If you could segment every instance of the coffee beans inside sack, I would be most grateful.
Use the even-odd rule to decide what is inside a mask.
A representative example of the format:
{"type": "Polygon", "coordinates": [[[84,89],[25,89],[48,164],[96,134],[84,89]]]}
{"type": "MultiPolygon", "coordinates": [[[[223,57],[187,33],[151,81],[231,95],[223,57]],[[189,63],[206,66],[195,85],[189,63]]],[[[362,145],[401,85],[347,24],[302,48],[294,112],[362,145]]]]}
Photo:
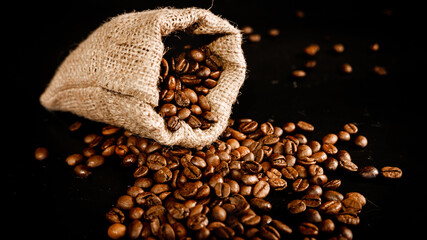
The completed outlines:
{"type": "Polygon", "coordinates": [[[211,110],[211,106],[206,96],[212,88],[216,86],[217,82],[221,75],[222,64],[218,57],[212,54],[209,48],[205,47],[199,48],[193,48],[188,44],[179,55],[168,58],[169,61],[163,57],[161,62],[160,85],[160,103],[157,109],[158,113],[165,118],[169,130],[174,131],[178,130],[184,121],[192,128],[208,129],[212,123],[218,122],[218,117],[211,110]]]}

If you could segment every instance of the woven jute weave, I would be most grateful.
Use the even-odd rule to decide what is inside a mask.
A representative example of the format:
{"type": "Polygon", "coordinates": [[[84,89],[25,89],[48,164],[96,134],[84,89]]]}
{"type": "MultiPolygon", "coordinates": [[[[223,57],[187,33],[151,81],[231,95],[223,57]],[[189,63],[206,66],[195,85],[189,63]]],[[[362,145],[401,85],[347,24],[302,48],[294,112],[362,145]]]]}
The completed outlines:
{"type": "Polygon", "coordinates": [[[240,88],[245,80],[246,64],[241,46],[242,38],[240,30],[224,19],[205,9],[193,8],[178,9],[172,8],[150,10],[122,14],[112,18],[103,24],[94,31],[72,51],[59,66],[40,99],[41,104],[50,111],[67,111],[92,120],[122,127],[140,136],[153,139],[162,144],[171,146],[176,145],[187,147],[200,147],[208,145],[215,141],[225,129],[240,88]],[[165,52],[165,47],[161,38],[182,30],[191,35],[214,35],[218,37],[207,45],[213,54],[219,57],[223,66],[223,71],[216,86],[208,93],[207,98],[211,105],[212,110],[218,117],[218,122],[205,130],[193,129],[184,122],[180,129],[174,132],[168,130],[164,120],[154,109],[158,105],[159,99],[158,83],[159,79],[161,60],[165,52]]]}

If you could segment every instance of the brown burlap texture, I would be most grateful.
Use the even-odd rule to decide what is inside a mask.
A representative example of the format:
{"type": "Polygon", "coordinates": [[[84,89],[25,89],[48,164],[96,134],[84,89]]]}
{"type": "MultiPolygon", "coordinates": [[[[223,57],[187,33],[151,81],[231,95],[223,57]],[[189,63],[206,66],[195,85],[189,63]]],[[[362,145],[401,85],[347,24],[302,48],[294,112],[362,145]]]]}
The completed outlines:
{"type": "Polygon", "coordinates": [[[165,145],[180,145],[186,147],[201,147],[214,142],[225,129],[240,88],[244,82],[246,70],[246,64],[241,46],[242,40],[240,31],[226,20],[219,17],[207,10],[195,8],[178,9],[164,8],[123,14],[115,17],[103,24],[92,33],[72,51],[58,68],[53,78],[40,98],[41,104],[49,110],[68,111],[95,121],[103,122],[124,128],[142,137],[151,138],[165,145]],[[217,55],[223,64],[223,71],[217,84],[207,96],[213,112],[218,115],[218,121],[207,130],[193,129],[186,123],[175,133],[168,130],[164,120],[154,109],[158,104],[159,98],[158,82],[160,70],[160,62],[164,54],[165,48],[161,37],[183,30],[191,34],[219,35],[216,39],[208,45],[213,54],[217,55]]]}

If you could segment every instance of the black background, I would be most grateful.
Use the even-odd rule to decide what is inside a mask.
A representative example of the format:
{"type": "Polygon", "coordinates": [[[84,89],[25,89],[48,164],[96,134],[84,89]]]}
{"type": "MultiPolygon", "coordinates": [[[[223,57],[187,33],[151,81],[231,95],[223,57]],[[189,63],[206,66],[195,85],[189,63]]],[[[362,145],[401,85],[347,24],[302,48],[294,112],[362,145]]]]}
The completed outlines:
{"type": "MultiPolygon", "coordinates": [[[[422,231],[417,223],[424,221],[425,207],[423,196],[422,174],[417,173],[426,157],[420,138],[425,124],[421,116],[425,109],[422,102],[424,75],[421,71],[425,65],[425,49],[420,32],[424,31],[418,6],[408,2],[393,4],[384,1],[365,3],[361,2],[309,1],[278,1],[241,1],[215,0],[211,11],[229,20],[238,27],[249,25],[262,35],[261,43],[252,43],[245,39],[243,47],[248,66],[247,78],[233,110],[233,118],[248,117],[262,122],[271,121],[279,126],[288,121],[306,120],[316,126],[315,132],[306,136],[318,140],[325,134],[339,131],[345,123],[354,122],[359,126],[360,133],[369,139],[368,147],[362,150],[346,145],[358,165],[397,166],[403,170],[403,178],[398,180],[375,179],[364,180],[354,174],[340,172],[333,176],[342,178],[343,184],[339,189],[342,193],[357,191],[365,195],[368,201],[361,214],[361,224],[353,228],[355,239],[369,239],[377,237],[396,239],[402,235],[422,231]],[[312,43],[320,44],[320,51],[315,57],[318,66],[308,72],[304,80],[291,77],[292,70],[303,69],[306,59],[302,49],[312,43]],[[353,65],[353,74],[347,75],[340,72],[340,67],[345,61],[353,65]],[[375,65],[384,66],[389,73],[385,76],[376,76],[372,70],[375,65]],[[345,47],[344,53],[338,55],[331,50],[334,43],[342,43],[345,47]],[[268,36],[267,31],[273,27],[280,29],[280,36],[273,38],[268,36]],[[379,52],[371,52],[368,47],[376,41],[380,46],[379,52]],[[305,18],[295,17],[295,10],[304,10],[305,18]]],[[[81,150],[83,133],[70,134],[67,128],[77,117],[70,114],[47,112],[39,103],[38,98],[67,54],[108,18],[130,11],[139,11],[165,6],[210,8],[211,1],[82,1],[43,3],[33,1],[29,3],[17,2],[3,10],[11,15],[3,18],[5,62],[5,76],[2,80],[6,85],[3,92],[3,126],[5,130],[3,148],[3,172],[6,203],[2,212],[7,226],[3,229],[20,238],[55,237],[61,239],[105,239],[108,224],[103,216],[132,182],[131,174],[116,163],[107,163],[87,179],[76,178],[64,161],[65,157],[81,150]],[[50,152],[49,158],[41,163],[33,158],[37,146],[46,146],[50,152]]],[[[289,198],[279,192],[271,195],[276,216],[292,226],[292,221],[285,213],[285,205],[289,198]]],[[[83,120],[87,132],[98,124],[83,120]]]]}

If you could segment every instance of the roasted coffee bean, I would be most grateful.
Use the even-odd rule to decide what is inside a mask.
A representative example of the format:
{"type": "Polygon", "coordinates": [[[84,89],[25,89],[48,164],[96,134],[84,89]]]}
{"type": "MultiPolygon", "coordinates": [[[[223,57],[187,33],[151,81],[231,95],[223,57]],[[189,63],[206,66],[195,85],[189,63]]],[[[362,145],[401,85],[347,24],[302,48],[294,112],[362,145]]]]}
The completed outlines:
{"type": "Polygon", "coordinates": [[[254,226],[260,223],[261,219],[261,217],[260,216],[253,213],[251,214],[247,214],[241,217],[241,220],[242,224],[249,226],[254,226]]]}
{"type": "Polygon", "coordinates": [[[274,227],[270,226],[266,225],[268,226],[262,226],[260,229],[259,234],[263,239],[272,240],[277,240],[281,239],[280,233],[274,227]]]}
{"type": "Polygon", "coordinates": [[[202,172],[198,167],[191,165],[187,167],[185,167],[183,172],[185,176],[189,179],[194,180],[200,179],[202,176],[202,172]]]}
{"type": "Polygon", "coordinates": [[[362,205],[360,202],[354,199],[350,198],[347,198],[341,201],[343,212],[349,212],[359,214],[363,206],[362,205]]]}
{"type": "Polygon", "coordinates": [[[342,203],[339,201],[332,200],[325,202],[320,205],[318,209],[322,212],[323,212],[327,214],[336,214],[340,211],[342,207],[342,203]]]}
{"type": "Polygon", "coordinates": [[[314,185],[311,185],[307,188],[306,193],[307,194],[321,196],[323,192],[323,189],[318,185],[312,184],[314,185]]]}
{"type": "Polygon", "coordinates": [[[338,139],[342,141],[349,141],[351,137],[349,132],[345,131],[339,131],[338,134],[338,139]]]}
{"type": "Polygon", "coordinates": [[[282,167],[281,172],[282,174],[285,179],[292,180],[296,180],[298,177],[298,172],[294,167],[288,166],[283,168],[282,167]]]}
{"type": "Polygon", "coordinates": [[[172,131],[177,131],[180,127],[181,129],[181,120],[179,116],[173,116],[168,119],[167,124],[168,129],[172,131]]]}
{"type": "Polygon", "coordinates": [[[298,127],[302,130],[309,132],[315,131],[314,130],[314,126],[311,124],[307,122],[303,121],[298,121],[296,125],[298,127]]]}
{"type": "Polygon", "coordinates": [[[134,200],[131,196],[127,195],[123,195],[119,197],[116,203],[116,207],[123,210],[130,210],[134,205],[134,200]]]}
{"type": "Polygon", "coordinates": [[[322,150],[326,153],[330,155],[335,155],[338,151],[337,147],[332,144],[328,143],[324,143],[322,146],[322,150]]]}
{"type": "Polygon", "coordinates": [[[190,115],[188,119],[187,120],[188,125],[193,128],[200,128],[202,124],[200,120],[195,116],[194,115],[190,115]]]}
{"type": "Polygon", "coordinates": [[[390,166],[386,166],[382,168],[381,169],[381,173],[383,177],[388,178],[394,179],[401,178],[403,173],[401,169],[397,167],[390,166]]]}
{"type": "Polygon", "coordinates": [[[307,179],[303,178],[298,178],[298,179],[294,181],[292,185],[292,189],[296,192],[301,192],[306,190],[309,186],[309,181],[307,179]]]}
{"type": "MultiPolygon", "coordinates": [[[[172,178],[172,174],[171,170],[167,167],[162,167],[162,168],[158,170],[158,171],[154,173],[153,178],[157,183],[164,183],[170,181],[172,178]]],[[[201,176],[201,173],[200,174],[201,176]]]]}
{"type": "Polygon", "coordinates": [[[323,188],[329,190],[327,189],[333,190],[337,189],[340,185],[341,187],[341,180],[337,179],[336,179],[328,181],[324,185],[323,183],[323,188]]]}
{"type": "Polygon", "coordinates": [[[358,170],[358,166],[354,163],[350,161],[339,161],[339,163],[340,167],[344,169],[352,172],[356,172],[358,170]]]}
{"type": "MultiPolygon", "coordinates": [[[[334,200],[332,201],[342,201],[344,198],[344,196],[340,193],[333,190],[329,190],[327,191],[323,194],[323,198],[328,201],[334,200]]],[[[346,194],[346,198],[350,198],[347,196],[346,194]]]]}
{"type": "Polygon", "coordinates": [[[49,153],[47,149],[48,148],[43,147],[39,147],[37,148],[36,149],[34,155],[35,159],[40,161],[44,160],[48,157],[49,153]]]}
{"type": "Polygon", "coordinates": [[[288,209],[290,213],[295,214],[303,212],[306,210],[306,205],[304,201],[299,199],[294,199],[296,200],[293,200],[287,204],[287,209],[288,209]]]}
{"type": "Polygon", "coordinates": [[[199,49],[193,49],[189,51],[187,55],[188,55],[189,58],[195,61],[200,62],[204,61],[206,58],[205,54],[204,53],[204,52],[199,49]]]}
{"type": "Polygon", "coordinates": [[[148,155],[146,165],[147,163],[147,167],[151,170],[159,170],[167,165],[167,162],[165,158],[161,155],[157,153],[153,153],[153,154],[148,155]]]}
{"type": "Polygon", "coordinates": [[[66,161],[66,163],[70,166],[74,166],[81,163],[83,160],[83,155],[78,153],[74,154],[72,154],[67,157],[65,161],[66,161]]]}
{"type": "Polygon", "coordinates": [[[314,208],[320,206],[322,201],[321,202],[321,197],[319,195],[315,195],[307,194],[308,195],[304,195],[301,199],[306,205],[308,207],[312,207],[314,208]]]}
{"type": "Polygon", "coordinates": [[[272,178],[274,179],[269,179],[268,183],[272,189],[276,190],[276,191],[285,189],[287,187],[287,183],[286,180],[285,180],[281,178],[272,178]]]}
{"type": "Polygon", "coordinates": [[[324,162],[323,165],[324,163],[324,169],[328,170],[329,171],[334,171],[338,168],[339,164],[338,160],[332,157],[328,157],[324,162]]]}
{"type": "Polygon", "coordinates": [[[254,197],[259,198],[264,198],[269,194],[270,190],[270,184],[263,180],[260,180],[260,181],[256,183],[253,189],[253,193],[254,197]]]}
{"type": "Polygon", "coordinates": [[[360,219],[357,215],[349,213],[347,213],[343,212],[336,215],[336,218],[339,222],[350,225],[358,225],[360,223],[360,219]]]}
{"type": "Polygon", "coordinates": [[[358,171],[359,175],[364,178],[369,179],[376,178],[378,176],[379,172],[377,168],[373,166],[364,166],[366,167],[359,168],[358,171]]]}
{"type": "Polygon", "coordinates": [[[86,178],[90,176],[92,173],[86,165],[82,164],[79,164],[74,167],[74,173],[78,176],[82,178],[86,178]]]}
{"type": "Polygon", "coordinates": [[[188,217],[187,222],[187,226],[189,229],[197,231],[207,226],[209,222],[208,217],[204,214],[200,213],[188,217]]]}
{"type": "Polygon", "coordinates": [[[322,218],[320,213],[315,209],[311,208],[309,208],[306,210],[305,217],[306,215],[306,220],[313,223],[318,223],[322,222],[322,218]]]}
{"type": "Polygon", "coordinates": [[[350,134],[354,134],[358,132],[358,128],[355,124],[351,123],[348,123],[344,125],[344,130],[350,134]]]}
{"type": "Polygon", "coordinates": [[[119,208],[114,207],[110,209],[110,211],[106,213],[106,219],[111,223],[123,223],[125,219],[125,215],[123,213],[119,208]]]}
{"type": "Polygon", "coordinates": [[[250,202],[251,206],[255,207],[255,208],[266,212],[271,211],[272,207],[272,204],[264,199],[263,198],[259,198],[255,197],[251,199],[250,198],[250,202]]]}
{"type": "Polygon", "coordinates": [[[86,165],[90,168],[95,168],[100,166],[104,164],[104,157],[100,155],[94,155],[90,157],[89,157],[86,162],[86,165]]]}
{"type": "Polygon", "coordinates": [[[113,223],[108,229],[108,236],[112,239],[117,239],[121,238],[126,235],[126,226],[121,223],[113,223]]]}
{"type": "Polygon", "coordinates": [[[345,195],[346,200],[347,199],[352,199],[358,202],[363,206],[366,205],[366,198],[361,194],[357,192],[350,192],[345,195]]]}
{"type": "Polygon", "coordinates": [[[365,148],[368,144],[368,141],[366,137],[361,135],[360,135],[356,137],[354,141],[355,145],[361,147],[361,148],[365,148]]]}
{"type": "Polygon", "coordinates": [[[334,231],[335,230],[335,226],[334,222],[330,219],[326,219],[322,221],[319,226],[319,230],[322,232],[326,232],[329,233],[334,231]]]}
{"type": "Polygon", "coordinates": [[[226,198],[230,195],[231,189],[230,185],[227,183],[223,182],[219,182],[215,185],[214,190],[215,188],[215,195],[220,198],[226,198]]]}
{"type": "Polygon", "coordinates": [[[307,222],[304,222],[300,224],[298,228],[301,234],[308,236],[314,236],[318,235],[319,231],[318,227],[315,225],[311,223],[307,222]]]}
{"type": "Polygon", "coordinates": [[[166,223],[165,223],[160,226],[160,228],[158,234],[159,239],[164,240],[174,240],[175,238],[175,232],[173,228],[170,224],[166,223]]]}
{"type": "Polygon", "coordinates": [[[128,230],[127,230],[129,238],[132,239],[137,239],[141,234],[143,228],[143,224],[142,223],[140,220],[133,220],[133,221],[129,223],[128,230]]]}

